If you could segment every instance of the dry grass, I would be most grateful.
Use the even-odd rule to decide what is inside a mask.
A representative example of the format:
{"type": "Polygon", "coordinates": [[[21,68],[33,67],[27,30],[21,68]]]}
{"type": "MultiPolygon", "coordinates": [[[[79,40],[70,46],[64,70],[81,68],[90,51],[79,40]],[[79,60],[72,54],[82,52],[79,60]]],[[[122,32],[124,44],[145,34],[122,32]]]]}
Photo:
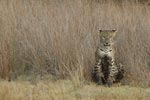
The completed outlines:
{"type": "Polygon", "coordinates": [[[0,74],[1,78],[14,77],[24,74],[32,76],[33,75],[37,76],[38,75],[42,76],[49,74],[57,78],[66,78],[71,77],[72,80],[80,82],[80,80],[89,80],[91,76],[91,69],[94,64],[94,54],[96,47],[98,43],[98,29],[114,29],[114,28],[118,30],[118,34],[116,38],[116,61],[124,64],[126,73],[125,79],[127,80],[141,82],[147,85],[149,84],[150,60],[150,27],[150,7],[145,5],[137,4],[126,2],[121,5],[118,5],[113,2],[105,3],[103,4],[98,0],[39,0],[0,0],[0,74]]]}
{"type": "Polygon", "coordinates": [[[116,100],[149,100],[150,89],[148,88],[131,87],[131,85],[136,86],[141,86],[145,87],[150,85],[150,33],[150,7],[146,5],[136,3],[124,2],[121,5],[121,0],[117,0],[118,2],[101,2],[104,0],[0,0],[0,77],[4,79],[8,78],[12,80],[17,78],[19,80],[8,82],[0,79],[0,100],[109,100],[107,99],[116,100]],[[119,87],[115,86],[111,88],[97,86],[94,84],[89,82],[91,77],[91,69],[94,65],[94,53],[98,42],[98,29],[115,29],[119,30],[115,41],[116,45],[116,61],[123,64],[126,72],[124,81],[122,82],[132,84],[129,86],[121,86],[119,87]],[[63,78],[67,80],[59,80],[63,78]],[[30,80],[28,81],[20,81],[22,80],[30,80]]]}
{"type": "Polygon", "coordinates": [[[0,100],[109,100],[149,100],[150,96],[149,97],[150,89],[139,88],[126,86],[118,87],[107,88],[107,87],[96,86],[95,84],[84,84],[84,86],[76,87],[73,85],[71,81],[64,80],[54,81],[56,82],[49,81],[45,80],[47,81],[41,81],[39,82],[35,85],[31,84],[28,82],[23,81],[11,82],[5,82],[7,81],[0,82],[0,100]]]}

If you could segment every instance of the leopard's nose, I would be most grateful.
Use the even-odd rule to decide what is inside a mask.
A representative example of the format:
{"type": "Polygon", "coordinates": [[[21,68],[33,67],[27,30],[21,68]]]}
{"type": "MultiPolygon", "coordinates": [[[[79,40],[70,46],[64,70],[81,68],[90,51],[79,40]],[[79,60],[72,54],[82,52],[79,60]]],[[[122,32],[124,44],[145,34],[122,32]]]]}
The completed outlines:
{"type": "Polygon", "coordinates": [[[105,46],[109,46],[111,45],[107,42],[103,45],[105,46]]]}
{"type": "Polygon", "coordinates": [[[109,45],[109,43],[107,42],[104,44],[109,45]]]}

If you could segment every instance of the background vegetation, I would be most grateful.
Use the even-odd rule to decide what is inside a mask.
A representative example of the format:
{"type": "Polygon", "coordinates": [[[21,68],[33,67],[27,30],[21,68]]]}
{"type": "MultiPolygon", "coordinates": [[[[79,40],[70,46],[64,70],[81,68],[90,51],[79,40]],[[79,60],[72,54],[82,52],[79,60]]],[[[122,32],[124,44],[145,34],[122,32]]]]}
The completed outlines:
{"type": "Polygon", "coordinates": [[[150,85],[150,16],[150,0],[75,0],[0,0],[0,100],[109,100],[149,100],[150,89],[148,88],[150,85]],[[120,85],[115,83],[113,87],[109,88],[102,86],[98,86],[91,81],[91,70],[95,62],[94,53],[99,42],[98,31],[100,29],[117,29],[118,33],[115,39],[116,62],[124,64],[125,76],[121,83],[125,86],[118,86],[120,85]]]}
{"type": "Polygon", "coordinates": [[[124,1],[119,0],[115,1],[89,0],[0,0],[0,77],[3,79],[7,79],[12,80],[17,78],[22,75],[39,77],[40,79],[45,76],[49,76],[55,79],[71,79],[76,81],[91,80],[91,69],[94,65],[94,53],[99,41],[98,34],[98,29],[117,29],[118,32],[115,43],[116,43],[116,61],[123,64],[126,72],[125,75],[125,79],[129,82],[135,82],[135,84],[140,82],[145,85],[148,85],[150,82],[149,76],[150,70],[150,7],[148,1],[142,2],[136,0],[132,2],[126,0],[124,1]]]}

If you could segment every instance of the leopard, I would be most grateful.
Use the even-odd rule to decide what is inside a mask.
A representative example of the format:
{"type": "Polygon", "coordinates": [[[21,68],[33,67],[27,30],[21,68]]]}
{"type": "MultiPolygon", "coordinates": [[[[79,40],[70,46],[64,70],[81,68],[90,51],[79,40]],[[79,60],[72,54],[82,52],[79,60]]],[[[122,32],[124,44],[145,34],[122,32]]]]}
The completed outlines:
{"type": "Polygon", "coordinates": [[[123,73],[124,71],[122,67],[118,66],[117,65],[115,61],[115,54],[114,43],[114,39],[116,35],[117,31],[115,30],[99,30],[99,37],[100,41],[98,46],[95,52],[95,65],[92,71],[92,74],[94,78],[98,85],[102,85],[105,84],[109,86],[112,86],[112,84],[123,78],[123,73]]]}

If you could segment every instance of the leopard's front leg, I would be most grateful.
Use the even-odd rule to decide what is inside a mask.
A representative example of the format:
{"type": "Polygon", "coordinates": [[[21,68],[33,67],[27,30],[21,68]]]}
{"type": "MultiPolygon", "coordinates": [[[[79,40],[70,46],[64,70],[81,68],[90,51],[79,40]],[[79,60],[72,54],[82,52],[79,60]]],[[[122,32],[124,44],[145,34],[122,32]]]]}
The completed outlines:
{"type": "Polygon", "coordinates": [[[114,59],[113,57],[108,57],[109,69],[108,68],[109,72],[109,73],[107,81],[108,86],[112,86],[113,82],[115,82],[116,78],[115,76],[117,75],[118,71],[117,67],[115,66],[114,59]]]}
{"type": "Polygon", "coordinates": [[[96,79],[98,85],[102,85],[103,83],[102,78],[104,78],[104,76],[102,70],[102,62],[101,58],[97,58],[96,61],[95,66],[93,71],[94,73],[94,75],[96,79]]]}

